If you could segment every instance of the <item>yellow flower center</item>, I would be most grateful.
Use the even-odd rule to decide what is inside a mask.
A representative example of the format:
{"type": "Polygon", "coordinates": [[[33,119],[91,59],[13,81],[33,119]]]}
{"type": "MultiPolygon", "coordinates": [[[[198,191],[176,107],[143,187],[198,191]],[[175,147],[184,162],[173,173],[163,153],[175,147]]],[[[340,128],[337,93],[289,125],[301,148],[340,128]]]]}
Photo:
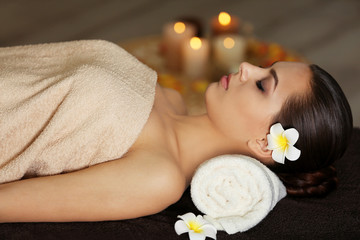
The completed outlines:
{"type": "Polygon", "coordinates": [[[282,151],[285,151],[287,149],[288,145],[288,141],[286,137],[281,135],[279,136],[278,136],[276,140],[277,142],[277,144],[282,151]]]}
{"type": "Polygon", "coordinates": [[[203,229],[202,231],[201,226],[198,222],[194,221],[190,221],[188,224],[189,229],[192,230],[196,233],[202,233],[203,229]]]}

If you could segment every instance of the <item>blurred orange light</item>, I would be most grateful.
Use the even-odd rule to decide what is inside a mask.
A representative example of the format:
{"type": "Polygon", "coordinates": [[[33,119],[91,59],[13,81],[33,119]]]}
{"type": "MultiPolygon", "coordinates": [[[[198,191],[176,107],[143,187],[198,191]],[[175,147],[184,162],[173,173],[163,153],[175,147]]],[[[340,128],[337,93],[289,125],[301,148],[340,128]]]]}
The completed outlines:
{"type": "Polygon", "coordinates": [[[201,39],[197,37],[193,37],[192,39],[191,37],[190,44],[190,45],[192,49],[197,50],[201,48],[202,44],[201,39]]]}
{"type": "Polygon", "coordinates": [[[225,48],[230,49],[234,47],[235,43],[234,39],[233,39],[230,37],[226,37],[223,42],[225,48]]]}
{"type": "Polygon", "coordinates": [[[185,31],[185,27],[186,28],[184,23],[182,22],[176,22],[174,25],[174,31],[179,34],[183,33],[185,31]]]}
{"type": "Polygon", "coordinates": [[[220,14],[218,16],[218,20],[221,25],[225,26],[230,24],[231,20],[231,16],[226,12],[220,12],[220,14]]]}

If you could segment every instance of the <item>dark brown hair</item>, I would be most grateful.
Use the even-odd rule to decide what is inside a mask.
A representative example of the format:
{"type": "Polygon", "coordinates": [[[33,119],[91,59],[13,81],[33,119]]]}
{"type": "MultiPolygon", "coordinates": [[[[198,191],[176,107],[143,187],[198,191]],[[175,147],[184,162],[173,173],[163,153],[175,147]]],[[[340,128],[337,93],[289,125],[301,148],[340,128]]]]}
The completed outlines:
{"type": "Polygon", "coordinates": [[[312,75],[310,86],[311,91],[305,95],[301,96],[294,96],[288,99],[277,116],[273,119],[273,123],[280,122],[285,129],[293,127],[297,129],[300,135],[295,147],[301,150],[301,157],[296,161],[290,161],[286,160],[285,164],[275,164],[272,168],[278,175],[286,187],[289,195],[302,196],[323,196],[331,190],[335,188],[337,183],[336,170],[331,164],[343,155],[349,142],[353,127],[352,113],[348,102],[343,92],[338,84],[332,76],[317,65],[309,65],[312,75]]]}

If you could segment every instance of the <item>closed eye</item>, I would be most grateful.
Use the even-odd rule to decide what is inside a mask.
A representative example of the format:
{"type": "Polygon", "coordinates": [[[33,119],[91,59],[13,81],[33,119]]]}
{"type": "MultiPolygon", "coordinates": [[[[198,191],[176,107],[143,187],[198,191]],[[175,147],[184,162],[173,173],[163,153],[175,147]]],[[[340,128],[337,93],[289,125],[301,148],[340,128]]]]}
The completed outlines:
{"type": "Polygon", "coordinates": [[[257,81],[256,80],[256,85],[259,90],[263,92],[265,92],[265,90],[263,86],[263,81],[261,80],[257,81]]]}

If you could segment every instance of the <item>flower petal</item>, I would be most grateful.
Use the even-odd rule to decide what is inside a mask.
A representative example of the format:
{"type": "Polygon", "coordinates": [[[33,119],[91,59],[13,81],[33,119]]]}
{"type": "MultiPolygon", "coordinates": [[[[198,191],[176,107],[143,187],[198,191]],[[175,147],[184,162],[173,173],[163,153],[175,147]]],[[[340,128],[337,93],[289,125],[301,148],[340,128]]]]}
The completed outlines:
{"type": "Polygon", "coordinates": [[[284,164],[285,160],[285,154],[282,150],[278,149],[274,149],[272,153],[272,157],[274,161],[279,163],[284,164]]]}
{"type": "Polygon", "coordinates": [[[267,149],[272,150],[273,150],[277,148],[278,148],[278,147],[277,143],[276,138],[275,139],[272,135],[268,134],[267,137],[267,149]]]}
{"type": "Polygon", "coordinates": [[[189,239],[192,240],[205,240],[206,236],[202,233],[189,232],[189,239]]]}
{"type": "Polygon", "coordinates": [[[298,132],[295,128],[291,128],[286,130],[285,129],[284,135],[287,139],[289,144],[294,145],[297,141],[299,137],[299,133],[298,132]]]}
{"type": "Polygon", "coordinates": [[[271,135],[276,136],[281,135],[284,131],[284,130],[281,124],[279,123],[275,123],[277,124],[272,125],[270,129],[270,133],[271,135]]]}
{"type": "Polygon", "coordinates": [[[187,223],[190,221],[197,219],[196,218],[195,214],[194,214],[190,212],[183,215],[177,217],[180,218],[186,222],[187,223]]]}
{"type": "Polygon", "coordinates": [[[209,222],[204,219],[203,216],[199,215],[198,215],[195,220],[200,226],[207,224],[209,224],[209,222]]]}
{"type": "Polygon", "coordinates": [[[288,160],[293,161],[297,160],[300,157],[301,151],[295,147],[291,145],[289,145],[285,155],[288,160]]]}
{"type": "Polygon", "coordinates": [[[175,224],[174,226],[175,230],[175,231],[178,235],[182,234],[186,232],[189,232],[189,229],[185,222],[182,220],[178,220],[175,224]]]}
{"type": "Polygon", "coordinates": [[[207,224],[202,227],[203,233],[206,237],[210,237],[211,238],[216,239],[217,229],[211,224],[207,224]]]}

